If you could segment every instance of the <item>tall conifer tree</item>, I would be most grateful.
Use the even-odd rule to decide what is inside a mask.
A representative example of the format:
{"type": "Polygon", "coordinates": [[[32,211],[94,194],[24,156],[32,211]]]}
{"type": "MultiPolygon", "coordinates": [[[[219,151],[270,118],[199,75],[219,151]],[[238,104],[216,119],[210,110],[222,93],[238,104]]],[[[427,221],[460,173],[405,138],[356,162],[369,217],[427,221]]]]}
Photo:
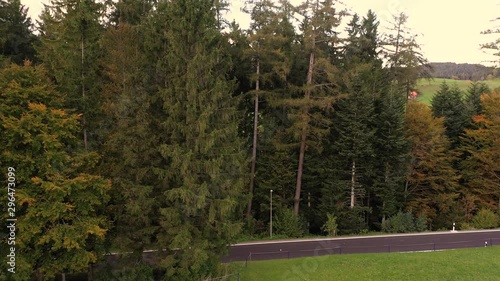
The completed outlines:
{"type": "Polygon", "coordinates": [[[143,250],[152,247],[155,232],[158,228],[156,211],[157,207],[154,199],[158,192],[154,187],[154,176],[152,171],[159,161],[157,154],[158,137],[153,126],[155,116],[152,108],[151,93],[155,90],[150,86],[152,78],[146,65],[151,62],[147,61],[144,48],[144,27],[143,19],[148,12],[145,7],[153,6],[145,1],[119,1],[115,6],[112,26],[103,34],[102,43],[104,53],[101,63],[104,74],[103,92],[104,100],[102,108],[106,122],[101,123],[104,129],[103,160],[102,168],[104,173],[113,180],[112,200],[110,206],[111,213],[115,226],[111,239],[116,248],[124,252],[133,252],[132,257],[134,265],[143,258],[143,250]]]}
{"type": "Polygon", "coordinates": [[[462,99],[462,92],[455,86],[449,87],[444,81],[438,91],[434,96],[431,102],[433,117],[444,117],[444,124],[446,129],[446,133],[452,144],[453,149],[458,146],[460,142],[460,136],[463,135],[464,129],[468,123],[468,119],[466,107],[464,102],[462,99]]]}
{"type": "Polygon", "coordinates": [[[103,4],[94,0],[51,0],[50,4],[45,6],[45,10],[42,13],[40,30],[41,46],[37,49],[40,59],[46,66],[56,83],[57,89],[67,95],[66,107],[81,115],[82,142],[85,149],[90,150],[93,143],[97,146],[99,106],[102,100],[100,92],[100,70],[98,61],[101,55],[99,40],[103,29],[100,23],[105,10],[103,4]]]}
{"type": "Polygon", "coordinates": [[[25,6],[21,4],[20,0],[1,0],[0,5],[0,63],[3,58],[8,58],[12,62],[18,64],[22,64],[24,60],[35,61],[35,52],[33,44],[35,43],[37,38],[33,33],[33,25],[30,18],[27,15],[28,10],[25,6]]]}
{"type": "Polygon", "coordinates": [[[247,3],[252,5],[250,12],[252,23],[251,21],[248,39],[250,44],[247,54],[252,60],[255,70],[250,80],[253,82],[254,88],[252,92],[254,98],[252,155],[251,160],[250,186],[249,188],[250,198],[247,205],[247,218],[251,218],[252,204],[252,198],[254,191],[254,186],[256,169],[259,120],[259,105],[262,101],[263,96],[268,93],[273,89],[279,88],[280,84],[278,80],[285,81],[290,69],[286,54],[284,51],[286,43],[289,39],[284,36],[280,30],[280,26],[286,19],[286,14],[283,18],[283,11],[272,2],[274,1],[265,0],[263,1],[250,1],[247,3]]]}
{"type": "Polygon", "coordinates": [[[161,60],[169,63],[162,66],[165,70],[165,84],[160,86],[156,99],[161,106],[158,135],[161,143],[157,148],[166,166],[154,170],[158,178],[157,186],[164,190],[159,199],[161,204],[160,215],[161,230],[158,235],[159,249],[165,249],[160,265],[166,269],[166,279],[171,280],[194,280],[213,274],[220,260],[221,255],[238,232],[240,226],[232,221],[233,212],[242,192],[243,180],[244,153],[237,129],[238,120],[236,108],[238,101],[233,96],[234,82],[226,80],[231,65],[224,50],[227,43],[222,40],[220,25],[216,17],[222,3],[202,0],[181,0],[163,3],[159,10],[165,15],[167,29],[163,30],[165,47],[161,60]]]}
{"type": "Polygon", "coordinates": [[[327,134],[329,121],[324,115],[324,111],[331,108],[337,98],[336,93],[337,69],[333,64],[332,56],[338,40],[335,30],[339,24],[343,12],[337,10],[333,0],[322,1],[316,0],[307,0],[298,8],[304,20],[301,24],[302,34],[301,43],[302,53],[308,60],[307,70],[304,77],[300,79],[299,87],[301,96],[284,102],[296,110],[289,114],[294,123],[290,129],[295,139],[299,139],[299,154],[294,201],[294,213],[298,216],[301,197],[305,154],[308,147],[320,148],[321,138],[327,134]]]}

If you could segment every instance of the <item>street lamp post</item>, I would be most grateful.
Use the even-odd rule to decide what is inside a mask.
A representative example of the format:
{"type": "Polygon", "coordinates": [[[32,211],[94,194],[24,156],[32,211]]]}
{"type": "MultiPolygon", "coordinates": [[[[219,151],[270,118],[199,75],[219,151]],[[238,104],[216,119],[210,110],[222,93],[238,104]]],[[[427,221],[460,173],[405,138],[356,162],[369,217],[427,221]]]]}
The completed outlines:
{"type": "Polygon", "coordinates": [[[272,212],[272,195],[273,191],[271,188],[270,193],[270,238],[272,238],[272,215],[273,217],[272,212]]]}

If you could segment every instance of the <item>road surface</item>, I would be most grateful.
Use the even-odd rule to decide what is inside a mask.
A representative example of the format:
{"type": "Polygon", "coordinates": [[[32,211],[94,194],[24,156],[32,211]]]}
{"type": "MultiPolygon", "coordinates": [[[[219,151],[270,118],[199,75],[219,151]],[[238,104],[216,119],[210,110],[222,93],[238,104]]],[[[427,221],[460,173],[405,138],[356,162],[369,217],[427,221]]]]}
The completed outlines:
{"type": "Polygon", "coordinates": [[[500,229],[495,230],[444,232],[430,232],[414,234],[402,234],[370,236],[315,239],[281,240],[277,241],[265,241],[242,243],[231,245],[228,256],[223,257],[223,262],[278,259],[338,254],[367,253],[396,252],[419,251],[428,251],[463,248],[478,247],[484,247],[486,242],[488,246],[496,245],[500,245],[500,229]]]}

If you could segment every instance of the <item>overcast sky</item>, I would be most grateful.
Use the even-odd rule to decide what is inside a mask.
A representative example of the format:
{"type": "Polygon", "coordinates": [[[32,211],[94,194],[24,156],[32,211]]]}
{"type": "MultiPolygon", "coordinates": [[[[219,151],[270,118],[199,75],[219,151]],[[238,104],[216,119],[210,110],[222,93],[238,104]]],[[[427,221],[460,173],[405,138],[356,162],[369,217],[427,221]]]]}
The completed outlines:
{"type": "MultiPolygon", "coordinates": [[[[388,26],[388,22],[393,15],[397,14],[401,11],[406,13],[409,17],[407,25],[415,34],[419,34],[418,40],[427,59],[431,62],[483,63],[494,58],[490,55],[485,54],[479,48],[479,44],[494,40],[490,37],[479,34],[483,30],[494,27],[494,23],[490,21],[499,15],[500,9],[499,0],[484,0],[468,1],[446,0],[343,0],[342,2],[352,11],[364,16],[368,9],[372,9],[376,14],[382,26],[388,26]]],[[[236,19],[244,29],[248,25],[248,16],[238,10],[243,6],[244,0],[231,0],[232,12],[227,16],[231,19],[236,19]]],[[[21,0],[22,4],[29,7],[29,15],[34,19],[38,17],[43,6],[40,0],[21,0]]],[[[302,2],[301,0],[290,0],[295,4],[302,2]]]]}

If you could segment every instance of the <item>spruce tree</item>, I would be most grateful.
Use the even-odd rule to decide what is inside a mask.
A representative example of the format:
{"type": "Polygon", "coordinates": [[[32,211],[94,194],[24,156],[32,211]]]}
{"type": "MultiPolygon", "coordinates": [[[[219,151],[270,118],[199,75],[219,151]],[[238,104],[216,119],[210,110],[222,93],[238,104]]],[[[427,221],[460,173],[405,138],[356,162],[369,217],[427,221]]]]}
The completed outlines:
{"type": "Polygon", "coordinates": [[[376,101],[375,104],[376,120],[375,118],[376,129],[374,146],[375,150],[375,158],[377,163],[373,180],[374,196],[374,201],[375,211],[379,219],[381,218],[382,222],[387,218],[395,214],[402,207],[404,187],[406,174],[406,163],[408,163],[409,147],[408,142],[405,137],[404,117],[405,113],[405,102],[406,98],[398,92],[391,91],[390,89],[386,89],[376,101]]]}
{"type": "Polygon", "coordinates": [[[24,60],[35,61],[35,52],[33,44],[37,41],[37,39],[33,32],[34,28],[30,18],[27,15],[28,9],[20,3],[20,0],[1,0],[0,5],[0,63],[2,59],[9,59],[11,63],[22,64],[24,60]]]}
{"type": "Polygon", "coordinates": [[[100,22],[105,12],[105,7],[102,3],[95,0],[51,0],[41,15],[40,34],[41,45],[36,49],[41,60],[47,68],[59,91],[67,94],[66,107],[76,113],[81,115],[82,140],[83,146],[86,150],[97,147],[99,133],[98,129],[99,107],[102,100],[100,93],[100,72],[98,60],[102,56],[99,44],[99,39],[103,29],[100,22]]]}
{"type": "Polygon", "coordinates": [[[375,133],[374,121],[375,113],[375,99],[379,97],[385,86],[381,63],[377,56],[378,40],[376,16],[370,10],[359,24],[359,18],[355,14],[347,30],[350,35],[344,48],[343,63],[345,67],[343,77],[343,90],[348,96],[344,99],[340,100],[335,108],[334,119],[338,121],[334,123],[334,143],[337,147],[340,158],[348,161],[344,165],[344,173],[350,177],[344,179],[350,182],[350,200],[349,205],[352,209],[355,205],[356,197],[367,192],[366,187],[371,184],[367,181],[373,170],[373,141],[375,133]],[[364,183],[358,180],[364,178],[364,183]]]}
{"type": "Polygon", "coordinates": [[[472,118],[473,116],[481,114],[483,110],[481,103],[481,96],[484,94],[489,94],[491,91],[488,85],[484,82],[480,82],[474,81],[476,82],[472,82],[467,91],[464,101],[469,121],[472,122],[472,118]]]}
{"type": "Polygon", "coordinates": [[[460,137],[463,133],[464,129],[468,122],[467,118],[467,113],[465,105],[462,99],[462,93],[456,85],[450,88],[444,81],[443,83],[438,91],[434,96],[431,102],[433,117],[444,117],[444,124],[446,128],[446,133],[452,144],[452,149],[458,146],[460,142],[460,137]]]}
{"type": "Polygon", "coordinates": [[[109,237],[114,247],[125,253],[131,253],[132,265],[136,265],[138,261],[142,261],[143,251],[152,247],[155,239],[155,232],[158,228],[157,204],[154,199],[159,192],[153,188],[155,178],[152,171],[159,161],[157,155],[158,137],[153,126],[153,121],[155,117],[151,101],[153,89],[150,84],[152,79],[147,71],[147,63],[144,47],[144,27],[142,21],[146,13],[143,9],[142,1],[121,1],[116,4],[114,12],[117,18],[115,23],[104,33],[101,41],[104,53],[101,62],[104,75],[102,91],[104,98],[103,109],[106,122],[102,122],[103,137],[104,141],[102,148],[103,158],[101,169],[113,182],[112,198],[109,207],[114,224],[112,237],[109,237]]]}
{"type": "Polygon", "coordinates": [[[158,247],[163,250],[160,254],[162,258],[160,264],[166,271],[165,279],[172,280],[194,280],[215,274],[221,255],[227,250],[227,246],[239,231],[240,226],[231,219],[242,192],[244,175],[242,169],[245,159],[241,141],[238,136],[237,99],[233,97],[234,83],[226,78],[231,66],[224,51],[225,43],[216,16],[219,9],[216,5],[225,3],[200,0],[179,0],[165,3],[158,9],[166,18],[163,42],[165,47],[159,62],[168,62],[160,66],[165,70],[165,84],[161,85],[155,98],[161,109],[158,121],[158,134],[160,142],[157,150],[165,166],[154,169],[157,187],[163,190],[157,199],[161,205],[159,222],[161,227],[158,237],[158,247]]]}

